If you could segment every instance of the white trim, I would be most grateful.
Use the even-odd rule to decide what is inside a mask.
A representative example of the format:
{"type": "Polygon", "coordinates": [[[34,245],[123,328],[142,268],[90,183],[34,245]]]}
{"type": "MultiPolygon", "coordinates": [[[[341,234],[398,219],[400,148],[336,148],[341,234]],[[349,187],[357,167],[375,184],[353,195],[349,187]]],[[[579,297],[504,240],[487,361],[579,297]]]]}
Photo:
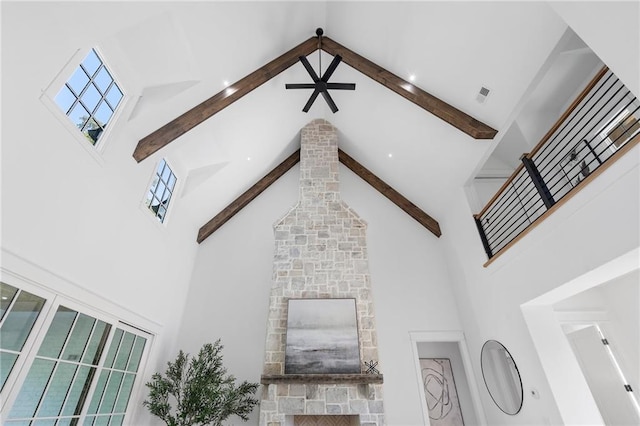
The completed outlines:
{"type": "Polygon", "coordinates": [[[38,265],[19,255],[3,247],[0,251],[1,262],[0,269],[0,280],[11,284],[10,280],[15,279],[19,282],[29,285],[33,292],[50,294],[52,298],[58,295],[76,303],[80,306],[85,306],[108,317],[114,317],[130,324],[134,324],[141,329],[146,331],[150,334],[159,334],[163,327],[160,323],[143,316],[136,312],[123,307],[119,304],[87,289],[80,285],[38,265]]]}
{"type": "Polygon", "coordinates": [[[426,426],[430,425],[427,406],[421,376],[421,371],[418,350],[418,343],[423,342],[453,342],[458,344],[458,348],[460,352],[467,381],[478,425],[486,425],[486,419],[473,369],[470,355],[468,351],[463,331],[454,330],[452,331],[419,331],[409,332],[411,349],[413,356],[417,382],[421,402],[424,424],[426,426]]]}

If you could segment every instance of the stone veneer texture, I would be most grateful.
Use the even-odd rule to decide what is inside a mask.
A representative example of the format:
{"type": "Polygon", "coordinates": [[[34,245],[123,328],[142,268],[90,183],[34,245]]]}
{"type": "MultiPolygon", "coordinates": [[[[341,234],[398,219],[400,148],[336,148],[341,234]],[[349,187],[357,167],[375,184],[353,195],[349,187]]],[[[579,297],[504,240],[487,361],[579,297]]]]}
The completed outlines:
{"type": "MultiPolygon", "coordinates": [[[[274,225],[275,247],[273,275],[267,331],[264,375],[285,374],[284,369],[288,300],[294,298],[354,298],[356,302],[361,361],[378,360],[377,340],[366,245],[366,223],[339,198],[339,166],[336,128],[327,121],[320,119],[311,122],[301,130],[300,197],[298,204],[282,219],[274,225]]],[[[292,415],[305,415],[359,414],[361,424],[371,426],[384,424],[382,385],[330,384],[271,384],[265,386],[260,407],[260,424],[266,426],[285,425],[285,417],[292,415]]]]}

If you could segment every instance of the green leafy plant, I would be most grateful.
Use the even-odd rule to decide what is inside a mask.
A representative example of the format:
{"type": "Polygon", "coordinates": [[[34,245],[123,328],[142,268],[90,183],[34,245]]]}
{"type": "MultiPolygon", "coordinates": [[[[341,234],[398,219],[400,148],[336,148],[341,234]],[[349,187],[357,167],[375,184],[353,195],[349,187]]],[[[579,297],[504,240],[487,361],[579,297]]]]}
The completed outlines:
{"type": "Polygon", "coordinates": [[[232,415],[237,415],[245,421],[258,401],[253,396],[257,390],[259,384],[243,381],[240,385],[236,385],[236,378],[232,375],[227,375],[227,371],[222,364],[222,345],[219,338],[214,344],[208,343],[201,348],[197,357],[192,358],[181,350],[174,362],[169,362],[165,375],[156,372],[146,385],[149,389],[148,399],[143,402],[152,414],[160,418],[169,426],[222,425],[223,421],[232,415]]]}

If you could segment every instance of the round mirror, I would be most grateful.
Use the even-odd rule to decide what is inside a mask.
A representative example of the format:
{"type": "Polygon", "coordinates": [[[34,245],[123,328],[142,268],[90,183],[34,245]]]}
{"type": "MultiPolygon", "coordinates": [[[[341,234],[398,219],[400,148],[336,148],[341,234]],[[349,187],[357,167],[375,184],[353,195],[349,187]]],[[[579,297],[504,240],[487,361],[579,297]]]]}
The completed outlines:
{"type": "Polygon", "coordinates": [[[481,366],[484,380],[489,393],[496,405],[506,414],[513,415],[517,414],[521,409],[523,401],[523,391],[521,379],[516,364],[508,350],[500,343],[494,340],[488,340],[483,346],[481,352],[481,366]]]}

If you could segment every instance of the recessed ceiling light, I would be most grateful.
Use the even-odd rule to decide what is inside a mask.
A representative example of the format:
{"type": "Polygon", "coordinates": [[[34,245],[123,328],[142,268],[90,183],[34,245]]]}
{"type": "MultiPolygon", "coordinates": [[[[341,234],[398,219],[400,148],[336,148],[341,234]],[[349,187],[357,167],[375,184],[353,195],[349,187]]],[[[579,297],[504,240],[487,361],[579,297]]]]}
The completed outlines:
{"type": "Polygon", "coordinates": [[[247,161],[251,161],[251,157],[247,157],[247,161]]]}
{"type": "Polygon", "coordinates": [[[388,155],[388,158],[392,158],[393,156],[392,152],[391,154],[390,152],[388,155]]]}
{"type": "Polygon", "coordinates": [[[409,80],[412,82],[414,82],[416,78],[417,77],[413,74],[412,73],[409,77],[409,80]]]}
{"type": "Polygon", "coordinates": [[[8,298],[8,296],[2,296],[2,300],[7,300],[8,298]]]}
{"type": "Polygon", "coordinates": [[[224,87],[228,87],[230,84],[230,82],[226,80],[224,80],[223,83],[224,87]]]}

